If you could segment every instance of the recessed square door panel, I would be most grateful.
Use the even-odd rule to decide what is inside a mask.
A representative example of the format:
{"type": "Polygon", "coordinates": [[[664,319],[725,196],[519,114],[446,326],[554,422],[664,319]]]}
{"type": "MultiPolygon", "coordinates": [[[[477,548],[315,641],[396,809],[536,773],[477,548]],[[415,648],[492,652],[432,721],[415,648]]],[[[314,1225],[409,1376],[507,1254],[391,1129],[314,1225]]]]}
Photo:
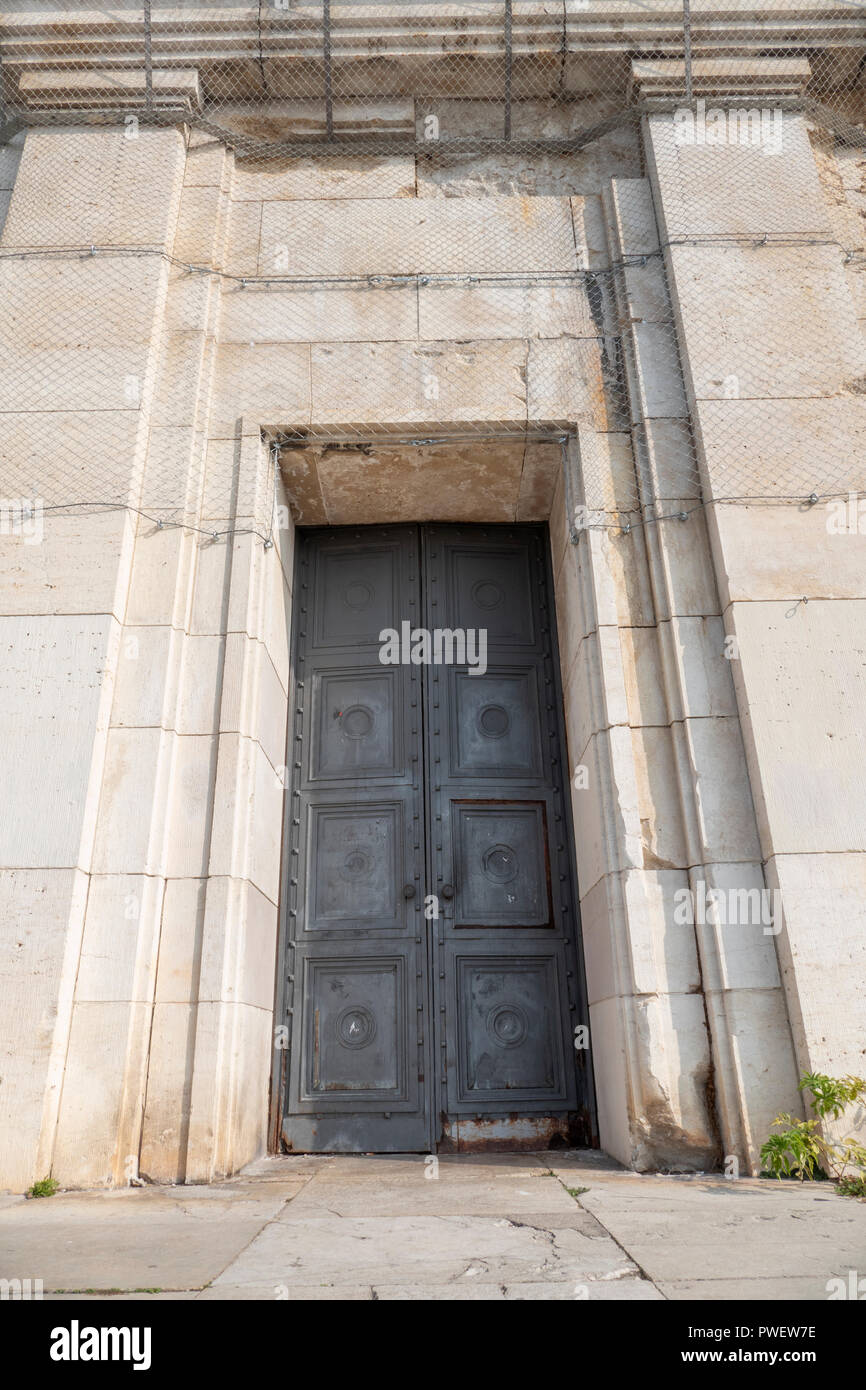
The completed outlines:
{"type": "Polygon", "coordinates": [[[344,670],[316,672],[313,682],[314,715],[312,720],[315,734],[311,754],[310,780],[355,778],[362,775],[393,776],[402,773],[401,705],[401,670],[352,671],[344,670]]]}
{"type": "Polygon", "coordinates": [[[330,955],[326,957],[305,953],[301,960],[303,974],[304,1024],[300,1072],[300,1101],[335,1107],[350,1099],[353,1108],[363,1101],[397,1106],[410,1101],[408,1026],[413,1013],[408,996],[410,984],[406,958],[401,954],[370,957],[330,955]]]}
{"type": "Polygon", "coordinates": [[[381,545],[364,549],[353,547],[323,549],[318,556],[316,578],[316,600],[313,627],[314,636],[313,649],[372,644],[379,644],[379,633],[386,628],[398,626],[400,599],[400,548],[396,545],[381,545]]]}
{"type": "Polygon", "coordinates": [[[519,544],[503,549],[474,549],[451,543],[447,545],[447,579],[448,627],[486,630],[488,650],[491,646],[533,646],[536,641],[536,623],[533,610],[528,547],[519,544]]]}
{"type": "Polygon", "coordinates": [[[449,952],[453,993],[453,1013],[457,1026],[457,1046],[449,1081],[454,1091],[450,1099],[457,1106],[481,1106],[503,1103],[515,1111],[569,1102],[570,1094],[566,1073],[562,1023],[563,997],[559,951],[521,955],[483,954],[454,944],[449,952]]]}
{"type": "Polygon", "coordinates": [[[310,805],[307,835],[307,909],[304,922],[305,932],[344,928],[398,930],[403,928],[404,906],[401,890],[404,878],[404,806],[402,802],[378,803],[310,805]]]}
{"type": "Polygon", "coordinates": [[[482,676],[459,670],[448,671],[447,676],[452,689],[452,727],[457,735],[451,738],[452,754],[451,775],[455,777],[476,776],[507,778],[537,778],[541,776],[541,742],[539,729],[537,675],[534,668],[510,669],[495,667],[482,676]]]}
{"type": "Polygon", "coordinates": [[[511,803],[455,802],[451,805],[451,826],[457,890],[455,927],[546,927],[551,921],[544,803],[517,805],[511,803]]]}

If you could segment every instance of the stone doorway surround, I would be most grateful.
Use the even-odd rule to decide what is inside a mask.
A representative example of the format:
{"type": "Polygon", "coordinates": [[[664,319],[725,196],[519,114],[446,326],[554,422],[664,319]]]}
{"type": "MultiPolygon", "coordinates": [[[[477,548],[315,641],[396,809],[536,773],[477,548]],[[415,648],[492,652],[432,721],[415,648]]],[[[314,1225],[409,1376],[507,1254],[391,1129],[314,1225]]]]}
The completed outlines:
{"type": "MultiPolygon", "coordinates": [[[[823,518],[749,506],[696,509],[681,466],[694,426],[706,495],[711,497],[718,412],[752,440],[757,418],[802,433],[805,471],[809,429],[838,428],[841,449],[856,448],[860,423],[834,385],[837,363],[800,382],[796,408],[773,396],[773,381],[757,380],[749,401],[718,402],[706,337],[694,330],[716,295],[712,272],[666,240],[681,206],[736,210],[745,197],[739,150],[722,151],[709,179],[673,143],[669,114],[643,123],[644,176],[614,172],[582,206],[591,266],[665,246],[664,260],[626,272],[631,317],[623,330],[630,384],[627,419],[615,413],[587,349],[577,391],[554,413],[570,430],[564,468],[559,444],[463,443],[444,459],[384,444],[352,458],[348,451],[285,451],[275,477],[270,440],[300,425],[281,397],[280,370],[297,345],[267,344],[269,373],[251,373],[247,345],[228,336],[218,283],[196,290],[164,261],[143,262],[139,295],[151,318],[147,334],[115,343],[119,379],[132,372],[146,384],[139,409],[128,412],[130,489],[168,459],[183,478],[233,480],[231,513],[208,511],[209,487],[200,491],[198,521],[238,529],[217,541],[122,511],[52,517],[43,544],[25,552],[1,537],[9,790],[18,809],[0,834],[0,922],[8,936],[1,1181],[17,1191],[50,1171],[66,1186],[123,1184],[140,1171],[156,1181],[205,1181],[236,1170],[265,1148],[271,1063],[289,656],[294,511],[309,524],[318,505],[331,521],[441,520],[549,521],[571,764],[587,768],[587,785],[572,794],[601,1146],[629,1166],[707,1169],[731,1154],[750,1173],[774,1113],[798,1108],[797,1069],[862,1070],[864,795],[853,779],[861,702],[843,701],[830,676],[810,685],[797,677],[822,652],[828,670],[840,657],[856,690],[864,592],[857,548],[827,547],[823,518]],[[630,531],[586,530],[572,540],[570,510],[589,459],[614,503],[633,488],[637,450],[659,499],[690,517],[630,531]],[[675,921],[673,895],[698,884],[784,889],[783,935],[675,921]],[[272,487],[284,520],[268,549],[244,527],[252,493],[272,487]],[[813,728],[813,711],[825,705],[843,733],[831,756],[813,728]],[[781,729],[771,697],[779,679],[790,683],[796,706],[781,729]],[[817,767],[800,815],[789,769],[817,767]],[[811,603],[798,628],[777,619],[809,587],[811,603]],[[821,785],[832,785],[840,808],[829,827],[821,814],[821,785]],[[739,663],[723,656],[728,633],[739,638],[739,663]],[[838,969],[827,969],[828,920],[838,969]],[[34,781],[34,760],[52,774],[34,781]]],[[[45,245],[35,192],[54,168],[85,243],[103,240],[109,188],[120,186],[148,220],[147,241],[173,253],[243,264],[254,231],[249,182],[225,149],[176,129],[148,130],[125,150],[114,131],[88,127],[32,129],[23,144],[2,245],[36,250],[45,245]],[[69,164],[70,140],[90,157],[69,164]]],[[[814,237],[788,198],[784,160],[775,162],[761,189],[797,237],[814,237]]],[[[736,310],[759,270],[749,261],[724,312],[735,343],[748,347],[755,324],[736,310]]],[[[819,271],[790,244],[774,250],[781,275],[797,274],[820,306],[819,271]]],[[[785,295],[771,271],[763,333],[788,342],[785,295]]],[[[70,412],[97,457],[106,447],[100,408],[70,412]]],[[[809,210],[816,228],[827,214],[815,173],[809,210]]],[[[12,411],[1,422],[11,450],[22,422],[12,411]]],[[[53,281],[33,309],[50,315],[53,281]]],[[[853,301],[846,339],[860,341],[853,301]]],[[[112,232],[138,246],[143,229],[112,232]]],[[[760,446],[773,468],[771,432],[760,446]]]]}
{"type": "MultiPolygon", "coordinates": [[[[771,1121],[780,1073],[796,1106],[790,1035],[771,936],[751,937],[746,961],[737,931],[675,924],[676,895],[703,878],[709,886],[764,886],[753,807],[705,525],[702,516],[622,537],[613,530],[572,531],[566,498],[579,496],[583,460],[605,469],[607,496],[613,501],[633,485],[632,433],[598,430],[585,421],[557,440],[525,444],[494,440],[416,446],[371,439],[360,449],[320,446],[282,452],[283,475],[305,521],[347,525],[355,514],[367,524],[438,519],[472,522],[547,520],[550,531],[570,767],[586,769],[587,786],[572,788],[578,882],[602,1148],[635,1167],[713,1168],[723,1154],[735,1154],[746,1171],[755,1166],[756,1144],[771,1121]],[[754,1079],[764,1071],[767,1048],[775,1049],[771,1094],[763,1094],[754,1079]],[[741,1009],[739,1034],[730,1036],[727,1019],[741,1009]],[[704,969],[716,988],[703,988],[704,969]]],[[[661,362],[657,344],[645,369],[659,415],[647,418],[655,439],[661,497],[669,498],[688,427],[681,392],[669,398],[678,364],[661,362]]],[[[636,194],[645,196],[645,235],[655,234],[649,185],[626,189],[633,218],[636,194]]],[[[659,284],[629,287],[657,298],[659,284]]],[[[615,228],[617,188],[611,198],[611,226],[615,228]]]]}

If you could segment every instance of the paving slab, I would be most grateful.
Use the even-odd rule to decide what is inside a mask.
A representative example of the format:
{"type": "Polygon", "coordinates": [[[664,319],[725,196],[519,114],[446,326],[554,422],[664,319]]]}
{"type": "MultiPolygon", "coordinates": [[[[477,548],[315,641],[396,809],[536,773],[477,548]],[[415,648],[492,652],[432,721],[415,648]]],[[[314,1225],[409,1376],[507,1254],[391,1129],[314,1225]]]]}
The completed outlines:
{"type": "Polygon", "coordinates": [[[664,1301],[664,1296],[652,1283],[645,1279],[623,1278],[618,1280],[571,1284],[533,1283],[521,1283],[512,1285],[476,1284],[469,1288],[464,1285],[376,1285],[373,1292],[376,1299],[382,1301],[461,1301],[465,1300],[502,1301],[664,1301]]]}
{"type": "Polygon", "coordinates": [[[256,1301],[629,1301],[826,1300],[829,1280],[866,1270],[866,1203],[838,1196],[829,1185],[691,1175],[635,1174],[595,1151],[560,1151],[551,1153],[440,1155],[434,1165],[426,1155],[292,1155],[261,1158],[232,1179],[214,1184],[61,1193],[41,1201],[0,1193],[0,1278],[42,1278],[46,1299],[256,1301]]]}
{"type": "Polygon", "coordinates": [[[395,1282],[410,1284],[465,1283],[475,1278],[495,1283],[573,1281],[640,1273],[610,1237],[592,1238],[570,1228],[538,1229],[502,1217],[454,1216],[391,1216],[386,1219],[312,1216],[303,1221],[270,1222],[213,1285],[274,1282],[313,1284],[340,1270],[350,1283],[374,1283],[388,1270],[395,1282]]]}
{"type": "Polygon", "coordinates": [[[0,1210],[0,1276],[42,1278],[45,1291],[104,1289],[142,1289],[183,1290],[205,1286],[225,1268],[302,1185],[300,1179],[263,1186],[253,1182],[248,1189],[218,1187],[134,1188],[109,1191],[61,1193],[51,1198],[34,1200],[0,1210]]]}
{"type": "Polygon", "coordinates": [[[740,1276],[728,1279],[697,1279],[677,1281],[660,1281],[656,1286],[667,1301],[705,1301],[712,1302],[736,1300],[757,1301],[810,1301],[827,1300],[828,1294],[824,1277],[795,1275],[786,1277],[744,1278],[740,1276]]]}
{"type": "Polygon", "coordinates": [[[193,1296],[198,1301],[373,1301],[374,1293],[370,1286],[335,1283],[300,1285],[287,1285],[282,1283],[243,1285],[219,1284],[202,1290],[193,1296]]]}
{"type": "MultiPolygon", "coordinates": [[[[408,1155],[339,1155],[332,1158],[317,1171],[318,1181],[360,1180],[366,1177],[379,1181],[407,1177],[412,1178],[424,1175],[430,1168],[433,1155],[412,1154],[408,1155]]],[[[552,1171],[549,1164],[533,1154],[494,1154],[480,1155],[468,1154],[452,1155],[436,1155],[436,1168],[441,1178],[448,1175],[457,1176],[466,1181],[517,1173],[541,1175],[552,1171]]]]}
{"type": "Polygon", "coordinates": [[[104,1290],[95,1290],[88,1292],[67,1293],[63,1291],[45,1292],[42,1301],[75,1302],[97,1301],[102,1302],[123,1302],[127,1301],[146,1302],[177,1301],[189,1301],[196,1296],[193,1292],[186,1290],[151,1292],[144,1290],[117,1292],[108,1292],[104,1290]]]}
{"type": "Polygon", "coordinates": [[[246,1165],[242,1172],[227,1180],[221,1186],[241,1185],[246,1186],[254,1179],[258,1181],[284,1181],[288,1178],[303,1176],[307,1177],[326,1172],[336,1161],[337,1156],[333,1155],[269,1155],[263,1156],[246,1165]]]}
{"type": "MultiPolygon", "coordinates": [[[[824,1183],[778,1182],[774,1180],[745,1179],[730,1181],[718,1176],[688,1178],[636,1174],[634,1182],[601,1180],[592,1174],[585,1174],[580,1182],[588,1188],[587,1199],[608,1210],[625,1211],[638,1208],[643,1211],[714,1207],[744,1210],[816,1209],[825,1204],[852,1205],[837,1195],[832,1186],[824,1183]]],[[[575,1185],[574,1174],[560,1177],[570,1185],[575,1185]]]]}
{"type": "Polygon", "coordinates": [[[334,1181],[312,1184],[286,1206],[279,1217],[281,1221],[304,1221],[310,1216],[328,1214],[349,1217],[373,1217],[406,1216],[423,1213],[450,1215],[513,1212],[559,1212],[571,1216],[575,1202],[556,1179],[504,1174],[491,1182],[481,1178],[472,1183],[443,1173],[439,1178],[427,1180],[422,1172],[411,1177],[334,1181]]]}
{"type": "Polygon", "coordinates": [[[825,1280],[849,1268],[866,1269],[866,1204],[840,1197],[807,1206],[801,1198],[791,1199],[786,1194],[751,1201],[745,1192],[740,1200],[735,1194],[722,1201],[707,1193],[703,1203],[677,1201],[673,1196],[668,1210],[660,1210],[655,1195],[649,1210],[632,1203],[627,1209],[590,1192],[580,1202],[592,1212],[654,1282],[712,1279],[748,1280],[777,1277],[787,1269],[792,1277],[821,1276],[825,1280]]]}

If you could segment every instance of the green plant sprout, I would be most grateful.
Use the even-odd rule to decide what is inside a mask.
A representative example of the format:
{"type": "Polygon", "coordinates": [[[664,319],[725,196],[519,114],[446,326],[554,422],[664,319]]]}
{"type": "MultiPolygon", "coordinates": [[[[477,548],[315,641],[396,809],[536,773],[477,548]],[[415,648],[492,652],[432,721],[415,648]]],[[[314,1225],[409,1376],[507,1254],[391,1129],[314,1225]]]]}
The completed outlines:
{"type": "Polygon", "coordinates": [[[826,1138],[820,1131],[821,1122],[827,1118],[838,1119],[848,1105],[866,1102],[866,1080],[849,1074],[842,1078],[834,1078],[818,1072],[802,1075],[799,1085],[800,1092],[809,1091],[814,1118],[799,1120],[786,1112],[776,1116],[772,1126],[781,1127],[782,1132],[770,1135],[759,1152],[765,1170],[778,1178],[797,1177],[801,1180],[827,1177],[835,1182],[840,1194],[866,1197],[866,1147],[852,1136],[836,1141],[826,1138]]]}
{"type": "Polygon", "coordinates": [[[51,1197],[58,1191],[59,1185],[55,1178],[47,1177],[34,1183],[27,1191],[27,1196],[33,1198],[51,1197]]]}

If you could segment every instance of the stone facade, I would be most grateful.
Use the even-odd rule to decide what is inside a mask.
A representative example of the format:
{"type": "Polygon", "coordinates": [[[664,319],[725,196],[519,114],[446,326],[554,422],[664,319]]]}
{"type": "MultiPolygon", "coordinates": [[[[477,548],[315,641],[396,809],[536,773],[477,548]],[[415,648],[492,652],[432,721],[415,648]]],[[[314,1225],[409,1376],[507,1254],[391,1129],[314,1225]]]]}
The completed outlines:
{"type": "MultiPolygon", "coordinates": [[[[411,520],[550,521],[570,762],[588,773],[572,794],[600,1144],[630,1166],[709,1169],[731,1154],[750,1173],[777,1110],[800,1111],[799,1072],[866,1072],[866,808],[863,785],[866,534],[831,535],[824,506],[710,504],[734,440],[769,480],[779,472],[774,440],[800,441],[789,491],[812,493],[813,440],[831,438],[840,458],[864,457],[864,274],[836,248],[863,244],[865,152],[812,148],[803,116],[786,112],[784,139],[798,160],[766,160],[757,203],[748,151],[682,146],[666,110],[568,153],[480,155],[431,163],[411,154],[245,160],[201,129],[67,125],[33,126],[0,152],[0,210],[3,293],[22,304],[0,406],[1,493],[54,487],[70,454],[123,489],[126,506],[46,514],[41,545],[0,535],[0,708],[6,771],[0,851],[0,1183],[18,1191],[50,1171],[65,1186],[206,1180],[235,1170],[268,1147],[290,655],[294,526],[411,520]],[[477,245],[508,266],[568,271],[629,262],[596,302],[585,288],[331,287],[326,291],[243,286],[287,256],[314,275],[350,278],[387,272],[475,270],[477,245]],[[681,919],[676,903],[702,886],[723,890],[780,889],[782,929],[681,919]],[[609,508],[628,510],[641,474],[673,520],[572,532],[571,508],[589,466],[609,508]],[[277,446],[285,432],[375,431],[365,450],[277,446]],[[453,449],[386,440],[388,431],[472,427],[453,449]],[[608,323],[616,320],[628,387],[624,401],[611,390],[603,357],[608,323]],[[570,444],[505,438],[540,421],[565,423],[570,444]],[[574,353],[567,371],[541,369],[547,339],[566,333],[574,353]],[[183,503],[186,528],[155,523],[167,478],[183,503]],[[264,498],[280,519],[267,546],[257,530],[264,498]],[[112,247],[112,255],[57,259],[56,247],[112,247]],[[439,389],[433,401],[422,388],[432,351],[439,389]],[[708,233],[753,237],[720,252],[708,233]],[[736,397],[718,385],[736,374],[736,397]]],[[[522,106],[525,134],[548,132],[561,115],[541,97],[522,106]]],[[[792,82],[790,63],[763,77],[765,98],[792,82]]]]}

